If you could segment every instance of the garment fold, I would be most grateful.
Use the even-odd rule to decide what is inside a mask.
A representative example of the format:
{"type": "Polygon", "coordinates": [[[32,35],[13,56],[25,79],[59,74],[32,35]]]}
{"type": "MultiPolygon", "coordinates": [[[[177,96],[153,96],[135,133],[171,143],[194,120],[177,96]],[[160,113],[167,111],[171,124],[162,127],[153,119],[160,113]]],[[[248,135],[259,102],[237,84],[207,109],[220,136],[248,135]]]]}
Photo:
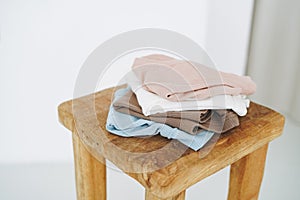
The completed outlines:
{"type": "Polygon", "coordinates": [[[238,117],[233,111],[227,110],[204,110],[176,111],[171,111],[163,113],[159,113],[147,116],[143,115],[142,110],[138,103],[136,96],[130,89],[123,96],[113,103],[113,106],[116,111],[131,115],[148,120],[166,124],[184,131],[191,134],[196,134],[200,132],[204,129],[218,133],[223,133],[239,125],[238,117]]]}
{"type": "Polygon", "coordinates": [[[192,61],[180,60],[161,54],[154,54],[135,59],[132,68],[135,74],[142,83],[144,89],[171,101],[196,100],[202,100],[213,96],[225,94],[232,95],[249,95],[254,93],[256,89],[256,86],[249,76],[241,76],[229,73],[223,72],[217,70],[192,61]]]}

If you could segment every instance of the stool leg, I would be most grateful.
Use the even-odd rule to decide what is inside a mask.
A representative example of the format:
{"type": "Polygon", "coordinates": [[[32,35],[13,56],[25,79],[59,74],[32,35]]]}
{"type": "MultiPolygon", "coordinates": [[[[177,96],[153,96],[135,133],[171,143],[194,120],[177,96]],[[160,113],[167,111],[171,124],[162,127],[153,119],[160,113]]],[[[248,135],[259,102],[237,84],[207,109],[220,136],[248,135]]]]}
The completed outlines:
{"type": "Polygon", "coordinates": [[[264,172],[265,161],[268,147],[268,143],[262,147],[258,149],[250,154],[242,158],[231,165],[230,174],[230,182],[229,187],[228,200],[257,200],[258,198],[260,187],[264,172]]]}
{"type": "Polygon", "coordinates": [[[100,161],[94,158],[87,150],[77,134],[78,133],[73,133],[73,146],[75,166],[76,185],[77,197],[78,200],[95,200],[93,199],[102,200],[106,200],[106,171],[105,160],[103,157],[100,161]]]}
{"type": "Polygon", "coordinates": [[[185,200],[185,191],[184,191],[179,194],[172,197],[166,199],[162,199],[154,195],[149,191],[146,188],[145,200],[185,200]]]}

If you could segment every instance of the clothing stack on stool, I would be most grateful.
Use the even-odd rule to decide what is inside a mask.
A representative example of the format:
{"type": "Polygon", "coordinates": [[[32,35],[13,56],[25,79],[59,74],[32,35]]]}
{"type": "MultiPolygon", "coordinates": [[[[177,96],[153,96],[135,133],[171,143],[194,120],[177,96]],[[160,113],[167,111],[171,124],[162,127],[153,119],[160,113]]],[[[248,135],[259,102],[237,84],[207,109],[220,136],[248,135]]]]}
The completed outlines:
{"type": "Polygon", "coordinates": [[[256,89],[255,83],[247,76],[240,76],[219,71],[192,61],[180,60],[164,55],[158,54],[154,54],[135,59],[132,67],[132,71],[126,76],[127,83],[129,87],[117,90],[110,108],[107,120],[106,129],[110,132],[125,137],[136,137],[156,135],[158,134],[169,139],[175,139],[196,151],[203,147],[214,135],[223,133],[230,130],[239,125],[239,116],[245,116],[250,103],[246,96],[254,93],[256,89]]]}

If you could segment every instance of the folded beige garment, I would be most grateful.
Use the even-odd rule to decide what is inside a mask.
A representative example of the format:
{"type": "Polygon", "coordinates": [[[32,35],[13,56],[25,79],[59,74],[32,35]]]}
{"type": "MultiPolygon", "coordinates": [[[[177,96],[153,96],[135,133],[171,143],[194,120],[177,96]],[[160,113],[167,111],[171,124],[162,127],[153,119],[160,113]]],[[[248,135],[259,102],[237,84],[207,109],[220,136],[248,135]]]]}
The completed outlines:
{"type": "Polygon", "coordinates": [[[159,113],[152,115],[148,116],[144,116],[135,95],[132,91],[128,91],[125,95],[112,104],[116,111],[120,112],[141,118],[157,122],[166,124],[184,131],[191,134],[196,134],[204,130],[202,129],[212,131],[216,133],[223,133],[239,125],[239,120],[237,115],[233,111],[229,110],[203,110],[181,111],[172,111],[163,113],[159,113]]]}

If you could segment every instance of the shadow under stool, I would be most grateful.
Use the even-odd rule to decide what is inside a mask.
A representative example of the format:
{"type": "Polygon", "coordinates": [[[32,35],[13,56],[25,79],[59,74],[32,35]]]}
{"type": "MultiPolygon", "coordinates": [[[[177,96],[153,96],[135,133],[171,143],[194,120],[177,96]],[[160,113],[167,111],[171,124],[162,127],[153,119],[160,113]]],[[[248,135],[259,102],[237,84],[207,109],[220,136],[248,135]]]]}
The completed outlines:
{"type": "Polygon", "coordinates": [[[62,124],[72,132],[76,177],[77,200],[106,200],[106,158],[128,175],[140,183],[145,189],[145,200],[184,200],[186,189],[205,178],[230,165],[230,175],[228,200],[253,200],[258,199],[260,187],[264,172],[265,161],[269,142],[282,134],[284,123],[284,116],[270,109],[252,102],[246,116],[240,118],[240,126],[222,135],[218,138],[214,138],[200,150],[196,152],[175,140],[169,140],[157,135],[157,136],[138,138],[125,138],[107,132],[105,128],[106,120],[113,95],[116,88],[111,88],[63,103],[58,107],[59,119],[62,124]]]}

